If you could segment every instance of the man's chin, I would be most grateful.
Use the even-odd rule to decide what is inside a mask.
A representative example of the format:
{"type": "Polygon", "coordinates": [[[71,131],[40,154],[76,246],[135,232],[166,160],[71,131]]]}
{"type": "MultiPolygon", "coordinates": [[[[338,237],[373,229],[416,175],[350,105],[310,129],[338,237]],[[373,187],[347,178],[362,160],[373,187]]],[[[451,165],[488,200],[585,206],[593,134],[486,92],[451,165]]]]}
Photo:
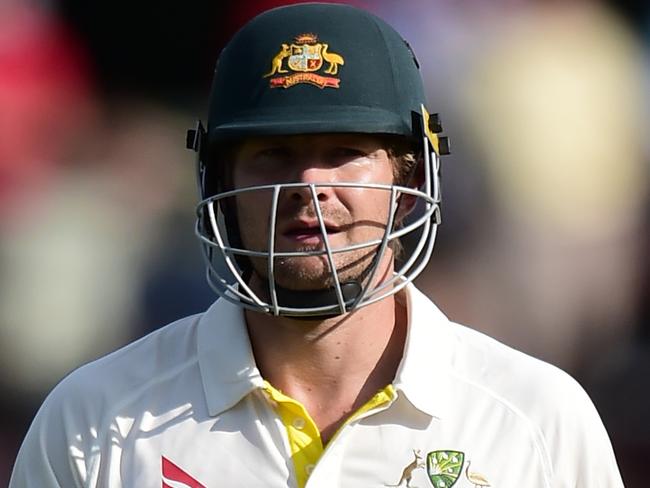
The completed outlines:
{"type": "MultiPolygon", "coordinates": [[[[294,257],[276,258],[273,274],[276,285],[288,290],[305,291],[311,291],[331,289],[336,285],[327,257],[322,256],[294,257]]],[[[361,253],[358,251],[353,253],[346,253],[335,255],[334,259],[339,283],[362,280],[366,275],[374,255],[373,251],[361,253]]],[[[262,288],[268,290],[268,272],[265,260],[258,260],[254,265],[256,277],[262,288]]]]}
{"type": "MultiPolygon", "coordinates": [[[[335,281],[332,273],[326,263],[324,266],[304,266],[286,265],[276,266],[274,270],[274,279],[276,286],[289,290],[302,291],[314,291],[330,289],[335,286],[335,281]]],[[[364,270],[362,269],[357,270],[351,270],[339,271],[338,278],[341,283],[359,278],[364,270]]],[[[266,272],[256,273],[261,281],[268,282],[268,276],[266,272]]]]}
{"type": "Polygon", "coordinates": [[[274,276],[276,285],[289,290],[304,291],[311,291],[328,289],[334,286],[334,277],[327,266],[324,270],[322,266],[318,268],[299,266],[301,267],[275,267],[274,276]]]}

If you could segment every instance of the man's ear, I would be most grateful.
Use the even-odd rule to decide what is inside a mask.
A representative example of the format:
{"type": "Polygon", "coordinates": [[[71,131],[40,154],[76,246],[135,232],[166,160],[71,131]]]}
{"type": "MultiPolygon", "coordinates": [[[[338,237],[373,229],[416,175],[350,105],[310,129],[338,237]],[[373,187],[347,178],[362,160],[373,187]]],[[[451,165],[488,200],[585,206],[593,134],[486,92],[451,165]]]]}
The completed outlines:
{"type": "Polygon", "coordinates": [[[406,194],[402,194],[399,198],[398,204],[398,208],[395,219],[395,224],[400,225],[407,216],[411,213],[415,206],[417,199],[414,195],[406,194]]]}
{"type": "MultiPolygon", "coordinates": [[[[395,218],[395,224],[400,225],[407,216],[412,212],[416,205],[418,197],[410,194],[402,193],[398,198],[398,209],[395,218]]],[[[424,183],[425,176],[424,169],[424,158],[419,155],[417,161],[409,178],[406,186],[410,188],[417,189],[421,187],[424,183]]]]}

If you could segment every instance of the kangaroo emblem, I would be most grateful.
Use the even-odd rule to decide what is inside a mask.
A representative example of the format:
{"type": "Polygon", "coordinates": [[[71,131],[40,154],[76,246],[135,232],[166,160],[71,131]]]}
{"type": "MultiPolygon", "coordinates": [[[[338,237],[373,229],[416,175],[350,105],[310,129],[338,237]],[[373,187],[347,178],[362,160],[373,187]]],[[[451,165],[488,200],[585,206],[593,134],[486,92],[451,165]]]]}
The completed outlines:
{"type": "Polygon", "coordinates": [[[283,60],[291,54],[290,45],[283,43],[281,51],[273,58],[272,63],[272,67],[271,71],[263,76],[264,78],[269,77],[277,73],[286,73],[289,71],[282,69],[282,64],[283,60]]]}
{"type": "Polygon", "coordinates": [[[328,50],[329,47],[327,43],[323,43],[321,53],[322,57],[329,63],[330,63],[328,67],[325,71],[325,73],[334,75],[337,74],[339,65],[344,65],[344,59],[339,54],[333,53],[329,53],[328,50]]]}
{"type": "Polygon", "coordinates": [[[417,469],[425,467],[425,463],[422,458],[421,452],[418,448],[418,450],[413,450],[415,458],[413,461],[404,468],[400,479],[398,483],[394,485],[385,484],[385,486],[390,487],[401,487],[404,482],[406,482],[406,488],[415,488],[410,485],[411,480],[413,472],[417,469]]]}

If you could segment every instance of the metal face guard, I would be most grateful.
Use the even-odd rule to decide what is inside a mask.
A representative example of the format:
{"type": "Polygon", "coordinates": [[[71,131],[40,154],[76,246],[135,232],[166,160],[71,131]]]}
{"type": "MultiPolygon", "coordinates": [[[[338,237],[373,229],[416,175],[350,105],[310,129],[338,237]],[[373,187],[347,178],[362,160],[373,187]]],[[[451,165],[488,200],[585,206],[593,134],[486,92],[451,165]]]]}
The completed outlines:
{"type": "MultiPolygon", "coordinates": [[[[315,184],[297,183],[255,186],[223,192],[203,200],[198,204],[196,233],[202,244],[207,265],[207,276],[210,286],[225,299],[249,309],[274,315],[305,317],[339,315],[370,304],[398,292],[420,273],[430,258],[440,217],[440,205],[439,158],[425,137],[423,142],[427,148],[424,158],[425,180],[422,190],[394,185],[347,183],[331,183],[315,184]],[[317,192],[318,187],[349,187],[390,192],[390,208],[383,237],[339,248],[332,248],[328,239],[324,221],[318,201],[317,192]],[[304,300],[305,306],[288,305],[278,298],[278,286],[275,281],[275,259],[282,257],[303,257],[308,256],[326,256],[334,284],[327,294],[331,299],[331,303],[314,305],[312,300],[304,300]],[[283,252],[275,250],[276,227],[278,199],[282,190],[306,187],[310,192],[324,245],[322,250],[283,252]],[[225,219],[221,210],[223,200],[248,192],[272,192],[267,251],[256,251],[230,245],[225,227],[225,219]],[[377,246],[376,254],[357,293],[344,292],[346,283],[341,283],[334,259],[335,254],[377,246]],[[413,253],[393,276],[380,283],[373,285],[379,264],[390,241],[419,230],[420,235],[413,253]],[[236,256],[265,258],[267,262],[268,288],[268,300],[261,297],[252,290],[244,278],[244,272],[237,262],[236,256]],[[422,202],[423,213],[400,229],[393,229],[399,194],[412,195],[422,202]]],[[[302,292],[297,290],[298,298],[302,292]]]]}

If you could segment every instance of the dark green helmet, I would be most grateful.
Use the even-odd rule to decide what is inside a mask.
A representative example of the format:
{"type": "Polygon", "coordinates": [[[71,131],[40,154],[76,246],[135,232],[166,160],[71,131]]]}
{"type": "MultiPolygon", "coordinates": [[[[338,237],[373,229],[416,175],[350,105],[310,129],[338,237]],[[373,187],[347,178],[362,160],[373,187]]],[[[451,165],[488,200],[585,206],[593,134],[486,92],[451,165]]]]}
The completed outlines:
{"type": "Polygon", "coordinates": [[[383,133],[410,136],[414,135],[413,114],[421,114],[421,106],[426,105],[423,85],[416,58],[406,41],[390,26],[374,15],[348,5],[312,3],[277,8],[261,14],[244,26],[233,38],[221,54],[216,67],[209,108],[208,133],[210,141],[239,136],[337,132],[383,133]]]}

